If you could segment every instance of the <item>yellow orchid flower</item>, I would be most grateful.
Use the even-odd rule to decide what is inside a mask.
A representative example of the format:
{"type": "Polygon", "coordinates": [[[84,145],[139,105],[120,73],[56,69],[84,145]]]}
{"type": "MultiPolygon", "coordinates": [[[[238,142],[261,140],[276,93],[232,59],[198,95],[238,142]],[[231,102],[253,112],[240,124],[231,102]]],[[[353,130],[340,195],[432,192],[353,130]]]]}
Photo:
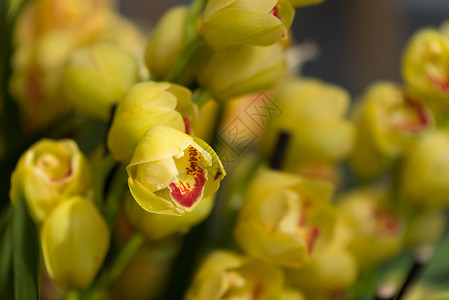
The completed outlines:
{"type": "Polygon", "coordinates": [[[370,268],[382,262],[398,253],[403,247],[404,242],[405,228],[402,218],[398,216],[386,202],[387,194],[385,190],[371,187],[352,191],[342,196],[337,203],[337,209],[347,224],[352,230],[353,235],[349,244],[349,248],[361,269],[370,268]]]}
{"type": "Polygon", "coordinates": [[[274,267],[231,252],[217,250],[208,255],[198,270],[186,295],[186,300],[207,300],[236,299],[247,300],[258,299],[262,300],[275,299],[281,299],[284,287],[284,277],[282,271],[274,267]]]}
{"type": "Polygon", "coordinates": [[[238,45],[267,46],[271,45],[278,41],[282,38],[286,38],[290,26],[293,20],[295,12],[293,7],[289,1],[285,0],[263,0],[255,2],[248,0],[212,0],[208,1],[203,14],[203,19],[200,28],[200,32],[210,46],[216,49],[223,49],[231,46],[238,45]]]}
{"type": "Polygon", "coordinates": [[[328,201],[332,190],[331,185],[323,181],[308,179],[289,174],[271,170],[262,170],[254,178],[250,184],[246,193],[234,234],[237,244],[250,256],[266,262],[286,267],[298,268],[302,266],[309,260],[315,249],[320,247],[328,241],[336,218],[331,205],[328,201]]]}
{"type": "Polygon", "coordinates": [[[90,168],[86,159],[79,149],[75,142],[71,140],[64,140],[56,141],[43,139],[32,146],[22,155],[11,177],[11,186],[10,195],[13,205],[20,197],[24,197],[32,217],[38,223],[42,222],[55,207],[62,201],[68,197],[74,195],[82,195],[86,193],[92,181],[92,174],[90,168]]]}
{"type": "Polygon", "coordinates": [[[128,164],[139,141],[151,127],[158,125],[169,126],[187,133],[191,133],[197,111],[197,107],[191,100],[191,93],[188,89],[181,86],[165,82],[142,82],[131,87],[120,102],[117,107],[111,127],[109,131],[107,140],[108,148],[117,159],[128,164]]]}
{"type": "Polygon", "coordinates": [[[197,137],[192,137],[178,130],[164,126],[155,126],[148,130],[145,136],[141,139],[127,168],[128,176],[128,184],[133,197],[142,208],[153,213],[173,215],[182,215],[193,210],[203,199],[214,194],[217,190],[221,181],[225,175],[225,171],[219,158],[209,145],[197,137]]]}
{"type": "Polygon", "coordinates": [[[43,224],[41,232],[41,237],[42,251],[46,268],[50,276],[56,285],[63,289],[85,289],[91,284],[103,262],[109,247],[109,231],[105,221],[93,203],[79,196],[75,196],[66,199],[53,211],[43,224]]]}

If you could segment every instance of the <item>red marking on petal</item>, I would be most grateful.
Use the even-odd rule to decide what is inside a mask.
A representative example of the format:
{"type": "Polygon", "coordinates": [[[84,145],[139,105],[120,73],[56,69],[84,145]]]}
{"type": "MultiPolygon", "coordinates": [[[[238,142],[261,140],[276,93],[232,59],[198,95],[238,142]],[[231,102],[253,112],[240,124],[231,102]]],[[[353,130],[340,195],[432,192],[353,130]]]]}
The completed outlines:
{"type": "Polygon", "coordinates": [[[251,300],[256,300],[261,299],[262,294],[264,289],[263,285],[261,283],[257,283],[255,286],[253,291],[251,300]]]}
{"type": "Polygon", "coordinates": [[[406,104],[409,108],[416,116],[416,120],[399,122],[392,125],[397,128],[404,131],[416,133],[426,129],[430,124],[430,117],[425,109],[421,103],[408,97],[405,97],[406,104]]]}
{"type": "Polygon", "coordinates": [[[400,223],[396,216],[391,213],[387,211],[377,211],[374,216],[374,217],[376,221],[376,232],[381,235],[394,235],[399,232],[400,227],[400,223]]]}
{"type": "Polygon", "coordinates": [[[190,135],[191,134],[191,130],[190,128],[191,124],[191,120],[190,119],[185,117],[186,118],[183,118],[184,123],[185,127],[185,133],[190,135]]]}
{"type": "Polygon", "coordinates": [[[448,92],[449,88],[449,79],[443,80],[441,80],[435,76],[429,75],[429,78],[432,83],[436,86],[436,88],[443,92],[448,92]]]}
{"type": "Polygon", "coordinates": [[[308,252],[310,254],[312,253],[316,240],[318,237],[320,233],[320,229],[316,226],[312,227],[311,227],[307,233],[307,235],[305,239],[306,241],[308,252]]]}
{"type": "Polygon", "coordinates": [[[276,17],[280,20],[281,20],[280,16],[279,15],[279,9],[277,5],[268,13],[276,17]]]}
{"type": "Polygon", "coordinates": [[[201,196],[203,188],[207,180],[207,178],[205,174],[205,170],[201,169],[195,173],[195,179],[194,177],[195,183],[192,189],[190,184],[179,181],[178,184],[172,182],[169,186],[171,193],[172,197],[180,204],[185,207],[191,207],[201,196]]]}

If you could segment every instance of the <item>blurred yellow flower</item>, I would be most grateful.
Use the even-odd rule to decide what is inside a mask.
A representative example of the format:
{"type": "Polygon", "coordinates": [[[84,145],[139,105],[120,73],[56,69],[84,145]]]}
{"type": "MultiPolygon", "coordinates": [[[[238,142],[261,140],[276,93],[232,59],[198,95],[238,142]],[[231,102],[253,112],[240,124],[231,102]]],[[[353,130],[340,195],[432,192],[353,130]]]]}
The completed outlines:
{"type": "Polygon", "coordinates": [[[200,32],[210,46],[216,49],[223,49],[232,46],[237,45],[268,46],[273,44],[282,38],[286,38],[290,26],[293,20],[295,12],[293,7],[289,1],[285,0],[265,0],[256,2],[248,0],[209,0],[204,11],[203,18],[200,28],[200,32]]]}
{"type": "Polygon", "coordinates": [[[187,133],[192,133],[192,126],[195,122],[195,117],[197,113],[197,107],[191,100],[191,93],[188,89],[181,86],[165,82],[144,82],[136,84],[129,89],[122,100],[119,103],[115,112],[113,122],[109,131],[107,140],[108,148],[117,159],[128,164],[139,141],[151,127],[158,125],[169,126],[187,133]]]}
{"type": "Polygon", "coordinates": [[[215,52],[212,56],[206,63],[205,67],[199,72],[198,79],[201,85],[211,90],[216,100],[228,100],[234,97],[266,90],[272,88],[282,77],[286,66],[284,53],[281,45],[277,43],[267,47],[255,46],[246,46],[234,47],[223,51],[215,52]]]}
{"type": "Polygon", "coordinates": [[[186,300],[207,300],[236,299],[247,300],[258,299],[262,300],[275,299],[281,300],[284,288],[284,277],[282,271],[274,267],[248,258],[231,252],[217,250],[208,255],[198,270],[186,295],[186,300]]]}
{"type": "Polygon", "coordinates": [[[352,230],[353,235],[349,243],[349,248],[361,269],[370,268],[382,262],[398,253],[403,247],[404,242],[405,228],[402,218],[395,213],[387,202],[387,192],[383,189],[371,187],[352,191],[342,196],[337,203],[337,208],[344,220],[352,230]]]}
{"type": "Polygon", "coordinates": [[[263,149],[267,156],[272,156],[280,131],[287,131],[291,136],[285,156],[283,167],[290,171],[296,171],[309,165],[327,166],[346,157],[352,148],[355,137],[355,128],[351,121],[345,119],[348,111],[350,102],[349,93],[341,87],[314,79],[292,79],[285,83],[273,97],[273,102],[278,105],[282,113],[279,117],[273,117],[268,124],[263,141],[263,149]]]}
{"type": "Polygon", "coordinates": [[[28,206],[31,215],[36,222],[41,223],[55,207],[66,198],[73,195],[85,195],[92,181],[92,176],[90,168],[86,159],[79,149],[75,142],[71,140],[64,140],[56,141],[43,139],[32,146],[22,155],[11,177],[11,184],[10,197],[14,204],[20,197],[24,197],[28,206]]]}
{"type": "Polygon", "coordinates": [[[64,69],[61,81],[62,89],[64,97],[81,113],[101,119],[105,121],[109,118],[113,104],[119,102],[129,87],[139,80],[138,66],[133,56],[118,45],[99,44],[88,48],[84,48],[73,52],[64,69]]]}
{"type": "Polygon", "coordinates": [[[141,207],[149,212],[170,215],[182,215],[193,210],[203,199],[214,194],[218,189],[220,182],[225,177],[225,171],[219,158],[208,144],[196,137],[192,137],[178,130],[164,126],[155,126],[148,130],[137,146],[131,161],[127,167],[129,188],[134,198],[141,207]]]}
{"type": "Polygon", "coordinates": [[[107,225],[105,221],[93,203],[79,196],[75,196],[66,199],[53,211],[43,224],[41,232],[41,237],[42,251],[46,268],[50,276],[56,285],[63,289],[85,289],[91,284],[103,262],[109,247],[109,233],[107,225]]]}
{"type": "Polygon", "coordinates": [[[252,180],[246,192],[238,221],[235,228],[234,234],[237,244],[250,256],[272,264],[288,267],[297,268],[301,267],[309,260],[315,249],[324,245],[329,239],[332,233],[335,217],[334,211],[329,201],[332,190],[331,184],[322,181],[309,179],[282,172],[270,170],[261,170],[252,180]]]}
{"type": "Polygon", "coordinates": [[[400,177],[402,194],[408,203],[412,203],[421,208],[430,209],[441,209],[449,204],[449,137],[447,132],[436,131],[423,138],[414,145],[410,150],[404,161],[404,165],[400,177]]]}
{"type": "Polygon", "coordinates": [[[164,78],[170,72],[171,68],[183,49],[185,42],[184,30],[187,23],[187,18],[189,10],[188,6],[175,6],[167,11],[161,18],[148,41],[146,47],[145,62],[152,75],[154,75],[158,78],[164,78]]]}

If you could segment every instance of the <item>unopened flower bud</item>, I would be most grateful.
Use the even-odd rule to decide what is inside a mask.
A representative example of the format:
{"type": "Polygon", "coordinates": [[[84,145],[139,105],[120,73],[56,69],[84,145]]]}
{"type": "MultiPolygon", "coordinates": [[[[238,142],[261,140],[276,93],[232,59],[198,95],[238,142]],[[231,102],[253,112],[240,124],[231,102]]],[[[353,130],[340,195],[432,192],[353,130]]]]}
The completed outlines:
{"type": "Polygon", "coordinates": [[[273,44],[288,34],[288,30],[293,20],[295,11],[290,2],[286,0],[272,0],[255,2],[246,0],[235,0],[231,1],[217,0],[210,0],[207,3],[203,16],[203,21],[200,28],[200,32],[210,46],[216,49],[223,49],[235,45],[247,45],[268,46],[273,44]]]}
{"type": "Polygon", "coordinates": [[[401,174],[401,190],[406,200],[423,208],[432,209],[440,209],[449,203],[449,138],[446,132],[434,132],[423,138],[412,147],[409,155],[405,158],[403,170],[401,174]]]}
{"type": "Polygon", "coordinates": [[[250,256],[266,262],[286,267],[298,268],[304,265],[310,258],[314,251],[324,245],[329,239],[332,233],[335,217],[332,207],[328,201],[332,190],[331,185],[322,181],[309,179],[277,171],[262,170],[254,178],[248,187],[238,221],[236,225],[234,235],[239,246],[250,256]]]}
{"type": "Polygon", "coordinates": [[[172,215],[182,215],[193,210],[203,199],[214,194],[218,189],[220,182],[225,175],[225,171],[219,158],[208,144],[196,137],[192,137],[178,130],[163,126],[156,126],[149,129],[138,145],[131,161],[127,167],[129,188],[134,198],[141,207],[149,212],[172,215]]]}
{"type": "Polygon", "coordinates": [[[79,196],[74,196],[64,201],[55,209],[44,223],[41,232],[41,239],[42,249],[45,265],[52,280],[62,289],[83,289],[87,288],[95,277],[100,267],[107,252],[109,244],[109,232],[105,221],[93,203],[79,196]]]}
{"type": "Polygon", "coordinates": [[[263,91],[273,87],[283,76],[285,68],[285,56],[281,45],[277,43],[267,47],[255,46],[249,46],[233,47],[223,51],[215,52],[206,65],[199,74],[199,82],[204,86],[212,91],[216,100],[227,100],[241,95],[263,91]]]}
{"type": "Polygon", "coordinates": [[[75,142],[71,140],[64,140],[56,141],[44,139],[31,146],[21,157],[11,177],[11,187],[10,196],[13,203],[21,197],[25,198],[27,205],[34,220],[39,223],[43,221],[54,208],[62,201],[68,197],[74,195],[82,195],[86,193],[92,181],[92,176],[90,168],[86,159],[79,149],[75,142]]]}
{"type": "Polygon", "coordinates": [[[131,85],[138,81],[138,66],[133,56],[122,48],[116,45],[101,44],[88,48],[86,48],[73,52],[65,68],[62,78],[62,89],[65,98],[72,103],[77,110],[84,114],[105,120],[107,120],[111,111],[112,105],[120,100],[131,85]]]}
{"type": "Polygon", "coordinates": [[[129,163],[139,141],[151,127],[158,125],[168,126],[190,134],[197,110],[196,105],[191,102],[191,92],[187,89],[181,86],[164,82],[142,82],[131,87],[124,97],[119,103],[115,112],[113,122],[108,134],[108,148],[117,159],[125,163],[129,163]]]}
{"type": "Polygon", "coordinates": [[[183,49],[185,42],[184,30],[187,23],[187,18],[189,10],[187,6],[175,6],[166,12],[158,23],[147,44],[146,49],[145,62],[152,75],[156,75],[157,78],[163,78],[167,76],[173,65],[183,49]]]}

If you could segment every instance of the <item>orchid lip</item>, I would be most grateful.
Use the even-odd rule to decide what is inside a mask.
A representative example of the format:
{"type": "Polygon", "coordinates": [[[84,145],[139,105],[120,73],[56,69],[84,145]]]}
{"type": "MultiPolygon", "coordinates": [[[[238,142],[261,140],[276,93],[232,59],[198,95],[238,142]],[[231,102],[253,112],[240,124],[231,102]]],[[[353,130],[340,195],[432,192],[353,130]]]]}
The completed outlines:
{"type": "Polygon", "coordinates": [[[403,122],[396,122],[391,125],[396,128],[407,132],[416,133],[425,130],[430,126],[431,122],[431,118],[426,110],[419,102],[412,99],[408,97],[405,97],[405,103],[409,109],[413,112],[417,119],[412,121],[407,120],[403,122]]]}

